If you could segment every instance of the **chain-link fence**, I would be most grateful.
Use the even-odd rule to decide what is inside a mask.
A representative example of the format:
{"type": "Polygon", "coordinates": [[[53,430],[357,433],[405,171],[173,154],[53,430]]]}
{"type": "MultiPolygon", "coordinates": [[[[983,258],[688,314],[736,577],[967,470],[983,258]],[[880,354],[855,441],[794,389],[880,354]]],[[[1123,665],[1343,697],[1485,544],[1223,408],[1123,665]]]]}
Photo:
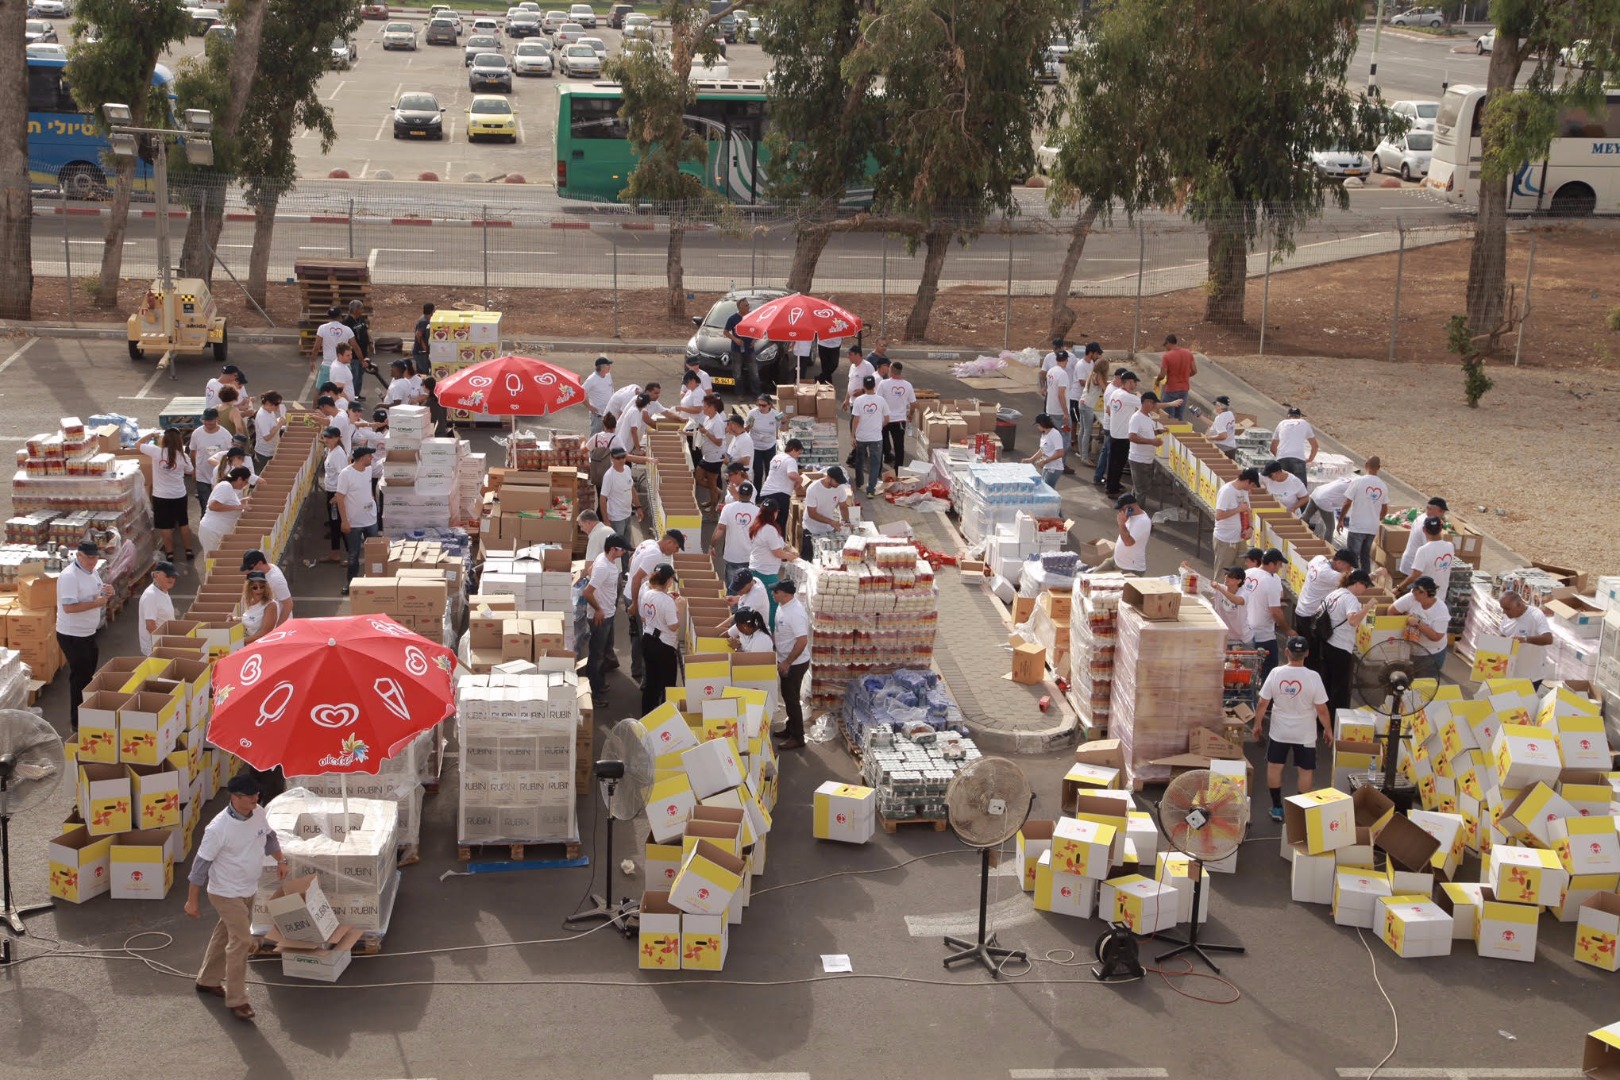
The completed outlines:
{"type": "MultiPolygon", "coordinates": [[[[566,200],[539,185],[303,180],[276,207],[266,279],[273,285],[291,282],[301,261],[364,260],[374,287],[396,287],[490,304],[494,293],[508,312],[525,306],[512,290],[536,290],[531,303],[545,307],[552,291],[587,291],[612,305],[614,336],[633,337],[619,316],[639,298],[666,292],[671,223],[684,225],[683,288],[697,302],[732,289],[782,287],[790,278],[799,237],[821,224],[833,227],[817,263],[813,291],[860,304],[880,334],[899,337],[925,272],[928,250],[916,223],[844,210],[732,208],[711,221],[686,206],[649,209],[566,200]]],[[[1355,320],[1367,356],[1401,356],[1404,324],[1431,314],[1411,298],[1448,282],[1455,290],[1454,310],[1462,310],[1474,220],[1414,191],[1371,189],[1354,193],[1348,212],[1332,208],[1297,229],[1292,250],[1281,253],[1264,238],[1228,263],[1228,274],[1248,279],[1241,310],[1254,333],[1248,351],[1264,351],[1320,327],[1325,308],[1355,320]]],[[[1123,337],[1121,303],[1129,305],[1133,348],[1164,323],[1195,319],[1216,287],[1211,281],[1212,228],[1178,213],[1152,211],[1133,222],[1120,217],[1092,222],[1068,290],[1084,333],[1087,304],[1103,304],[1117,340],[1123,337]]],[[[976,343],[1010,346],[1046,337],[1040,300],[1050,305],[1076,228],[1077,212],[1051,213],[1039,189],[1018,191],[1020,213],[980,221],[952,241],[939,270],[942,296],[983,309],[1001,300],[1000,326],[974,325],[976,343]]],[[[99,270],[108,212],[105,203],[73,202],[47,191],[35,195],[34,265],[37,276],[69,281],[70,299],[99,270]]],[[[237,186],[226,191],[214,283],[221,296],[246,283],[255,241],[255,209],[237,186]]],[[[121,274],[128,281],[148,279],[157,273],[156,207],[137,192],[126,237],[121,274]]],[[[178,267],[187,211],[221,195],[171,184],[171,248],[178,267]]],[[[1522,307],[1533,285],[1528,266],[1510,265],[1511,302],[1522,307]]],[[[1608,236],[1616,226],[1600,220],[1559,232],[1608,236]]],[[[1534,226],[1520,222],[1514,244],[1535,243],[1534,226]]],[[[286,324],[288,313],[270,302],[266,318],[286,324]]]]}

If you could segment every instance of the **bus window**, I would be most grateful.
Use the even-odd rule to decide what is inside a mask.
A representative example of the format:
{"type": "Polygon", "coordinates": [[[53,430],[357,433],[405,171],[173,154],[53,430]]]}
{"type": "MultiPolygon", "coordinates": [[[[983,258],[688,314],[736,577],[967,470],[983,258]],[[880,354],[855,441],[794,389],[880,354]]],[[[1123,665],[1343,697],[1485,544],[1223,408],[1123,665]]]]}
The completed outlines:
{"type": "Polygon", "coordinates": [[[53,67],[29,67],[28,72],[28,107],[30,112],[77,113],[81,111],[69,91],[61,69],[53,67]]]}
{"type": "Polygon", "coordinates": [[[621,100],[614,98],[586,98],[576,95],[570,95],[570,136],[575,139],[624,140],[628,138],[628,126],[619,115],[621,100]]]}
{"type": "Polygon", "coordinates": [[[1612,123],[1612,106],[1617,103],[1611,99],[1595,112],[1573,107],[1560,110],[1557,117],[1556,135],[1560,137],[1586,137],[1605,138],[1612,132],[1620,132],[1620,127],[1612,123]]]}

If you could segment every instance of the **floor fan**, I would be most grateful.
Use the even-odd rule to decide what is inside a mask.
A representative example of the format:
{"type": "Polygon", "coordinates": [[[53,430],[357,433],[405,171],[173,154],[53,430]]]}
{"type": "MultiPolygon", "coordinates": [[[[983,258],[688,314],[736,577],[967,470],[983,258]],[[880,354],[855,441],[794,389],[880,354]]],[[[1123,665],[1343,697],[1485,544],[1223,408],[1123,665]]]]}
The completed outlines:
{"type": "MultiPolygon", "coordinates": [[[[49,723],[33,712],[0,709],[0,904],[0,916],[13,934],[25,934],[24,919],[27,915],[50,909],[51,903],[19,905],[14,900],[11,877],[9,825],[12,818],[45,802],[60,782],[65,771],[65,761],[62,740],[49,723]]],[[[0,939],[0,964],[12,962],[11,939],[0,939]]]]}
{"type": "Polygon", "coordinates": [[[592,907],[565,920],[565,926],[571,929],[580,924],[605,921],[617,923],[620,932],[629,938],[635,932],[639,901],[629,895],[613,900],[615,875],[620,870],[614,860],[614,826],[617,821],[632,821],[643,811],[654,780],[654,762],[643,741],[647,732],[639,720],[628,718],[620,721],[610,730],[603,746],[603,757],[592,766],[608,816],[605,849],[606,884],[602,895],[591,894],[592,907]]]}
{"type": "Polygon", "coordinates": [[[1204,863],[1224,859],[1238,850],[1248,822],[1249,804],[1239,785],[1233,779],[1199,768],[1178,775],[1168,786],[1158,806],[1160,828],[1171,845],[1190,858],[1189,876],[1192,882],[1192,914],[1186,939],[1162,933],[1156,937],[1179,946],[1156,957],[1159,962],[1189,951],[1197,955],[1218,975],[1219,969],[1208,954],[1209,950],[1244,953],[1244,946],[1200,942],[1199,917],[1203,902],[1204,863]]]}
{"type": "Polygon", "coordinates": [[[977,961],[998,979],[1007,959],[1027,960],[1026,952],[998,947],[995,934],[987,934],[987,916],[991,850],[1011,839],[1025,823],[1035,798],[1026,775],[1015,763],[1001,757],[978,758],[960,770],[948,785],[945,798],[948,823],[961,842],[981,851],[978,927],[977,940],[970,941],[948,936],[943,941],[955,950],[942,961],[947,969],[960,962],[977,961]]]}
{"type": "Polygon", "coordinates": [[[1390,638],[1371,646],[1358,660],[1351,679],[1357,700],[1364,706],[1376,712],[1387,721],[1387,730],[1376,740],[1383,744],[1382,774],[1375,772],[1359,778],[1356,786],[1373,786],[1389,797],[1403,813],[1415,804],[1416,786],[1399,772],[1399,753],[1402,740],[1410,739],[1409,720],[1431,703],[1439,689],[1437,680],[1417,677],[1413,643],[1402,638],[1390,638]]]}

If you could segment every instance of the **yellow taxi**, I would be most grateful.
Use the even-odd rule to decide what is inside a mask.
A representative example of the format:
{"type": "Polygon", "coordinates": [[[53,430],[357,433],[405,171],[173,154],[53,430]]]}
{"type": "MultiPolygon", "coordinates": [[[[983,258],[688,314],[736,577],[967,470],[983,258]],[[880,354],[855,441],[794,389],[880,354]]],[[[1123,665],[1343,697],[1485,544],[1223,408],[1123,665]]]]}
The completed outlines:
{"type": "Polygon", "coordinates": [[[470,142],[485,138],[498,139],[503,138],[514,143],[518,140],[516,111],[505,97],[494,95],[476,95],[471,100],[467,109],[467,134],[470,142]]]}

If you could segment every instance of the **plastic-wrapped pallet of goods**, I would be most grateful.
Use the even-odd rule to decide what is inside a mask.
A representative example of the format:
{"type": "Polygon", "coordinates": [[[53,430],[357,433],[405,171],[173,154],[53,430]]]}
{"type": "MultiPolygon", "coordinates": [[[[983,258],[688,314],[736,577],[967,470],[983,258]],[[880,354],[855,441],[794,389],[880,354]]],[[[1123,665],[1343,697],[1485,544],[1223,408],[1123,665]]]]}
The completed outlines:
{"type": "Polygon", "coordinates": [[[1083,723],[1095,736],[1109,727],[1112,693],[1112,677],[1117,639],[1117,611],[1125,578],[1118,574],[1089,574],[1077,579],[1071,593],[1070,646],[1071,698],[1083,723]]]}
{"type": "Polygon", "coordinates": [[[785,447],[787,439],[798,438],[804,447],[799,460],[800,471],[822,471],[841,462],[839,447],[839,423],[835,420],[798,416],[787,419],[782,426],[779,443],[785,447]]]}
{"type": "Polygon", "coordinates": [[[995,532],[997,525],[1015,523],[1019,511],[1038,517],[1053,517],[1061,515],[1061,497],[1042,481],[1038,471],[1026,463],[975,463],[968,470],[968,483],[961,492],[953,492],[961,517],[962,531],[969,544],[977,544],[995,532]]]}
{"type": "Polygon", "coordinates": [[[0,709],[21,709],[26,707],[28,695],[28,684],[32,676],[29,667],[23,661],[20,652],[9,648],[0,648],[0,709]]]}
{"type": "Polygon", "coordinates": [[[1223,718],[1222,697],[1226,627],[1214,610],[1201,598],[1184,596],[1176,620],[1148,621],[1138,609],[1123,603],[1118,608],[1118,638],[1113,675],[1109,736],[1119,739],[1125,757],[1127,778],[1135,789],[1144,782],[1169,779],[1169,768],[1148,764],[1153,760],[1185,752],[1191,732],[1196,727],[1218,728],[1223,718]]]}
{"type": "MultiPolygon", "coordinates": [[[[315,875],[340,922],[376,937],[386,933],[399,883],[397,867],[398,806],[392,801],[350,797],[347,802],[348,817],[345,821],[343,799],[317,796],[303,788],[289,788],[266,807],[268,822],[275,830],[289,864],[289,876],[315,875]]],[[[273,867],[267,867],[261,881],[252,921],[256,934],[268,928],[271,921],[263,905],[279,883],[273,867]]]]}
{"type": "Polygon", "coordinates": [[[340,799],[345,787],[351,799],[362,798],[395,803],[398,810],[398,844],[402,854],[413,855],[419,844],[423,793],[422,770],[431,757],[439,729],[436,727],[421,734],[402,750],[380,763],[377,774],[357,774],[341,777],[337,774],[323,774],[288,778],[289,785],[326,798],[340,799]]]}
{"type": "Polygon", "coordinates": [[[938,589],[931,565],[919,558],[915,547],[886,537],[854,535],[847,541],[842,565],[819,572],[810,599],[813,653],[812,707],[818,712],[840,710],[848,683],[869,674],[883,674],[931,663],[938,616],[938,589]]]}
{"type": "Polygon", "coordinates": [[[521,675],[468,675],[457,684],[457,728],[461,759],[457,836],[458,844],[577,842],[574,785],[578,696],[577,678],[572,671],[521,675]]]}

